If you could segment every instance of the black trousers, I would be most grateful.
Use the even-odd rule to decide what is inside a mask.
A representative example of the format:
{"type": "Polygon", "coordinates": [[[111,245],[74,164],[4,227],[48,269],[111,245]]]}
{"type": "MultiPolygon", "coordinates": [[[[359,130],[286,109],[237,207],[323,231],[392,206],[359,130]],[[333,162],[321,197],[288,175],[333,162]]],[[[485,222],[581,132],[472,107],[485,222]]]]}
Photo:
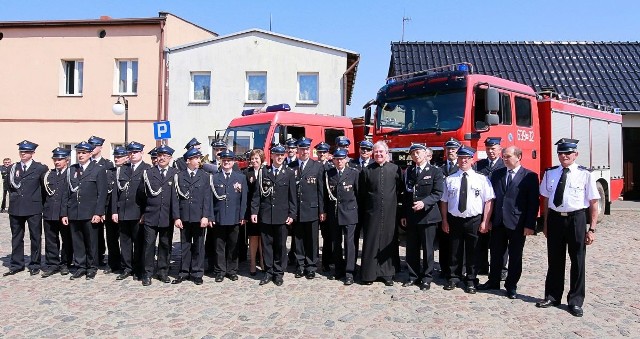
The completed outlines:
{"type": "Polygon", "coordinates": [[[73,255],[73,249],[70,226],[64,226],[60,220],[43,220],[45,239],[45,262],[48,270],[58,269],[62,265],[69,267],[72,265],[73,255]]]}
{"type": "Polygon", "coordinates": [[[545,284],[545,294],[546,298],[556,301],[560,301],[562,297],[564,286],[566,257],[567,249],[571,263],[569,291],[567,297],[567,301],[568,305],[582,306],[585,298],[585,270],[586,246],[585,242],[586,230],[586,224],[588,209],[568,216],[562,216],[556,212],[548,209],[547,226],[548,269],[545,284]]]}
{"type": "MultiPolygon", "coordinates": [[[[323,240],[322,251],[322,265],[324,269],[328,269],[330,264],[335,264],[334,257],[334,250],[335,246],[333,241],[335,230],[334,230],[336,225],[331,225],[326,221],[320,223],[320,232],[323,240]]],[[[335,236],[339,238],[339,242],[341,242],[342,238],[341,236],[335,236]]]]}
{"type": "MultiPolygon", "coordinates": [[[[489,252],[493,257],[494,252],[490,251],[491,247],[493,230],[486,233],[479,233],[478,236],[477,252],[476,257],[476,265],[478,272],[486,273],[490,271],[490,266],[491,260],[489,256],[489,252]]],[[[500,255],[503,264],[502,267],[499,267],[497,272],[508,272],[508,254],[506,246],[505,251],[501,256],[497,251],[494,255],[500,255]]]]}
{"type": "Polygon", "coordinates": [[[205,253],[204,248],[205,228],[200,227],[200,222],[185,222],[180,233],[181,241],[181,263],[179,275],[183,277],[187,277],[202,278],[204,274],[204,259],[205,253]]]}
{"type": "Polygon", "coordinates": [[[308,272],[315,272],[317,269],[319,254],[319,220],[308,222],[296,222],[293,227],[295,244],[295,253],[297,265],[297,269],[303,269],[308,272]]]}
{"type": "Polygon", "coordinates": [[[355,225],[354,236],[355,254],[356,262],[359,255],[360,245],[360,240],[362,232],[362,226],[363,224],[364,223],[360,222],[355,225]]]}
{"type": "Polygon", "coordinates": [[[98,226],[98,265],[102,265],[103,264],[106,251],[105,225],[103,222],[97,224],[98,226]]]}
{"type": "Polygon", "coordinates": [[[214,235],[215,243],[214,274],[218,275],[221,274],[226,274],[230,275],[237,274],[238,266],[237,248],[239,231],[239,225],[219,225],[215,224],[211,229],[214,235]]]}
{"type": "Polygon", "coordinates": [[[479,226],[483,215],[479,215],[467,218],[461,218],[448,214],[449,232],[451,248],[450,265],[450,272],[449,281],[456,282],[460,281],[464,279],[467,284],[475,284],[477,271],[475,265],[475,257],[479,226]],[[466,272],[466,276],[462,273],[466,272]]]}
{"type": "Polygon", "coordinates": [[[69,223],[71,231],[74,258],[79,271],[83,271],[89,273],[95,273],[97,270],[98,248],[98,224],[91,223],[91,220],[69,220],[69,223]]]}
{"type": "Polygon", "coordinates": [[[444,232],[441,227],[441,223],[437,225],[436,234],[437,242],[439,254],[439,260],[440,270],[442,277],[448,278],[451,274],[450,269],[450,259],[452,254],[451,251],[450,238],[449,234],[444,232]]]}
{"type": "Polygon", "coordinates": [[[490,253],[491,262],[490,267],[489,282],[493,284],[499,284],[504,264],[505,252],[508,253],[507,257],[509,258],[507,276],[505,283],[506,290],[516,290],[518,282],[522,273],[522,260],[523,250],[526,239],[523,228],[518,228],[514,230],[507,228],[503,225],[493,225],[491,232],[490,253]]]}
{"type": "Polygon", "coordinates": [[[287,252],[286,241],[288,232],[286,224],[264,224],[263,222],[260,226],[263,252],[264,268],[266,275],[271,277],[276,276],[283,276],[286,265],[287,252]]]}
{"type": "Polygon", "coordinates": [[[238,240],[237,243],[236,250],[239,262],[243,262],[247,260],[248,243],[247,230],[247,226],[246,224],[244,225],[240,225],[239,228],[238,240]]]}
{"type": "Polygon", "coordinates": [[[5,210],[6,208],[6,199],[8,192],[8,187],[4,187],[3,190],[2,196],[2,200],[0,209],[5,210]]]}
{"type": "Polygon", "coordinates": [[[354,239],[356,224],[351,224],[347,225],[331,225],[333,229],[332,231],[333,253],[333,261],[335,265],[335,269],[336,275],[340,276],[344,274],[348,275],[352,277],[355,270],[356,256],[356,249],[354,239]]]}
{"type": "Polygon", "coordinates": [[[25,267],[24,254],[24,242],[25,224],[28,224],[30,239],[30,256],[29,269],[39,269],[41,264],[41,247],[42,225],[42,214],[36,214],[29,216],[19,216],[9,215],[9,220],[12,237],[12,248],[10,265],[10,269],[13,270],[23,269],[25,267]]]}
{"type": "Polygon", "coordinates": [[[155,273],[159,276],[164,276],[168,275],[170,258],[170,251],[172,242],[173,230],[172,226],[163,227],[144,225],[144,276],[150,278],[154,273],[154,268],[156,249],[156,238],[158,238],[157,255],[157,263],[155,273]]]}
{"type": "Polygon", "coordinates": [[[107,263],[112,271],[117,271],[121,269],[121,251],[119,242],[120,232],[119,225],[113,222],[110,214],[105,221],[104,226],[106,234],[106,245],[108,253],[108,258],[107,263]]]}
{"type": "Polygon", "coordinates": [[[424,283],[431,283],[433,279],[434,261],[434,246],[436,231],[439,224],[435,223],[429,224],[408,224],[406,230],[406,261],[408,266],[409,276],[410,280],[420,280],[424,283]],[[420,251],[423,250],[422,263],[421,262],[420,251]]]}
{"type": "Polygon", "coordinates": [[[138,276],[141,276],[143,271],[144,239],[143,227],[139,224],[139,220],[119,220],[120,255],[121,259],[120,265],[122,269],[128,272],[132,272],[138,276]]]}

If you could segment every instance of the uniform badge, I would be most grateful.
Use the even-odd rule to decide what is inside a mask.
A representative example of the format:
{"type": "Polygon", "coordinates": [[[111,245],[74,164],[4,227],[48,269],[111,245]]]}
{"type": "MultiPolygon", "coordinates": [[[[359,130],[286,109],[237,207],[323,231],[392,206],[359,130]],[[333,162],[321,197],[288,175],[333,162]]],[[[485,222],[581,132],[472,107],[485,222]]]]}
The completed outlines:
{"type": "Polygon", "coordinates": [[[315,184],[316,182],[316,177],[308,177],[307,180],[307,184],[315,184]]]}
{"type": "Polygon", "coordinates": [[[171,186],[172,185],[172,181],[169,181],[168,184],[168,186],[171,186]]]}
{"type": "Polygon", "coordinates": [[[241,192],[242,188],[241,184],[239,182],[235,182],[233,186],[236,192],[241,192]]]}
{"type": "Polygon", "coordinates": [[[254,178],[252,175],[249,179],[249,183],[253,184],[254,180],[254,178]]]}
{"type": "Polygon", "coordinates": [[[480,189],[474,189],[475,195],[477,198],[480,194],[480,189]]]}
{"type": "Polygon", "coordinates": [[[19,170],[15,172],[17,173],[15,174],[16,178],[19,178],[20,176],[21,171],[19,170]]]}

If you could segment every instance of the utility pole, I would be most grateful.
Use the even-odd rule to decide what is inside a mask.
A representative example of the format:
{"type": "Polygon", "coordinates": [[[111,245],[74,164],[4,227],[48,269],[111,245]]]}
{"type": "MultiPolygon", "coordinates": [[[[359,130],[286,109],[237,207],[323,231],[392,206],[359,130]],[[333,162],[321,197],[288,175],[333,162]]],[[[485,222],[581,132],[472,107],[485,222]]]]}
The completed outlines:
{"type": "Polygon", "coordinates": [[[402,23],[402,35],[401,42],[405,41],[404,40],[405,28],[405,23],[412,20],[411,19],[411,18],[406,16],[404,12],[403,14],[402,23]]]}

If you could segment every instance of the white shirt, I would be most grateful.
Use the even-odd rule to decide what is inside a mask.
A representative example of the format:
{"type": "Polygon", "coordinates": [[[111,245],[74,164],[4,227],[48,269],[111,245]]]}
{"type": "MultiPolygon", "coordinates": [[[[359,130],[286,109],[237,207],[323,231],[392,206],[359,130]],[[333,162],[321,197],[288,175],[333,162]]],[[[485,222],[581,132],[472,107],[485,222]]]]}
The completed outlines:
{"type": "Polygon", "coordinates": [[[88,161],[84,164],[80,164],[80,165],[82,169],[82,171],[85,171],[91,162],[92,161],[88,161]]]}
{"type": "Polygon", "coordinates": [[[142,161],[138,161],[140,162],[134,163],[131,164],[132,168],[132,171],[135,171],[142,161]]]}
{"type": "Polygon", "coordinates": [[[505,179],[505,185],[508,181],[508,176],[511,175],[512,175],[511,179],[512,181],[518,171],[521,167],[521,165],[518,165],[517,167],[512,170],[511,170],[507,168],[507,175],[505,179]],[[509,171],[512,171],[513,173],[514,174],[510,174],[509,171]]]}
{"type": "Polygon", "coordinates": [[[556,189],[562,173],[562,165],[546,171],[543,176],[540,186],[540,194],[548,199],[548,208],[558,212],[571,212],[590,207],[590,200],[601,198],[597,189],[595,178],[590,171],[574,163],[568,167],[569,171],[566,177],[565,190],[563,196],[563,203],[559,206],[555,206],[553,202],[556,189]]]}
{"type": "Polygon", "coordinates": [[[21,161],[21,169],[20,167],[21,171],[23,168],[25,171],[28,170],[28,169],[31,165],[33,161],[31,158],[27,163],[22,163],[21,161]]]}
{"type": "Polygon", "coordinates": [[[461,214],[458,209],[459,195],[463,171],[459,170],[455,173],[445,178],[445,191],[440,201],[448,202],[448,212],[454,216],[466,218],[483,214],[484,203],[495,198],[495,194],[490,182],[487,177],[476,172],[470,168],[467,172],[467,209],[461,214]]]}
{"type": "Polygon", "coordinates": [[[192,170],[188,168],[187,167],[188,174],[190,177],[193,172],[193,176],[195,176],[197,172],[197,169],[192,170]]]}

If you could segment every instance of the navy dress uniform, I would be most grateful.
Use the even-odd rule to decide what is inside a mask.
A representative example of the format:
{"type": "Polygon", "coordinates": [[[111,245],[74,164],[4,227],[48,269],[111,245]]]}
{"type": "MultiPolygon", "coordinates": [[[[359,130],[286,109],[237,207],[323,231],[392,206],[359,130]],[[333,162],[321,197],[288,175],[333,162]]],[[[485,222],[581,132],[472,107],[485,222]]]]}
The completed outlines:
{"type": "MultiPolygon", "coordinates": [[[[332,228],[333,256],[333,261],[335,265],[335,270],[333,275],[328,278],[333,279],[339,279],[345,277],[344,285],[349,285],[353,284],[356,260],[357,256],[354,238],[355,229],[359,219],[359,212],[357,199],[359,192],[359,170],[346,166],[340,170],[336,166],[326,172],[325,185],[326,192],[325,196],[327,216],[327,225],[332,228]]],[[[343,159],[347,157],[347,153],[345,149],[340,149],[333,152],[333,159],[343,159]]]]}
{"type": "MultiPolygon", "coordinates": [[[[297,142],[298,140],[294,138],[290,138],[286,140],[285,141],[285,145],[287,149],[287,151],[291,151],[292,150],[295,152],[297,149],[297,142]]],[[[296,155],[290,156],[287,153],[287,156],[284,161],[284,164],[287,165],[297,161],[297,157],[296,155]]]]}
{"type": "Polygon", "coordinates": [[[11,275],[24,270],[25,266],[24,255],[24,243],[25,223],[29,227],[31,255],[29,265],[29,270],[32,276],[40,272],[41,256],[42,218],[44,189],[43,186],[43,179],[48,170],[47,166],[35,161],[31,158],[38,145],[32,142],[25,140],[18,144],[21,160],[12,166],[9,175],[9,220],[12,237],[12,248],[10,264],[10,270],[3,275],[11,275]]]}
{"type": "MultiPolygon", "coordinates": [[[[449,234],[444,232],[441,227],[437,227],[436,233],[439,255],[439,261],[441,277],[447,279],[450,275],[450,258],[451,254],[449,234]]],[[[445,177],[457,172],[458,168],[457,162],[455,160],[445,159],[445,162],[440,167],[445,177]]],[[[454,148],[457,151],[461,145],[459,141],[454,138],[449,138],[451,139],[444,143],[445,153],[454,148]]]]}
{"type": "MultiPolygon", "coordinates": [[[[361,171],[365,168],[370,164],[374,162],[372,158],[365,159],[361,156],[356,159],[351,159],[348,164],[349,166],[361,171]]],[[[354,239],[356,259],[358,255],[361,235],[362,231],[362,223],[357,223],[354,234],[354,239]]],[[[362,140],[359,145],[361,151],[364,150],[373,151],[373,143],[368,140],[362,140]]],[[[360,216],[360,220],[364,220],[364,218],[360,216]]]]}
{"type": "MultiPolygon", "coordinates": [[[[117,166],[107,170],[107,200],[105,220],[106,245],[108,252],[108,258],[107,263],[108,267],[104,271],[104,273],[109,273],[119,271],[121,268],[121,251],[119,242],[120,234],[119,225],[113,220],[113,214],[117,212],[117,206],[114,205],[114,195],[117,196],[118,192],[116,180],[119,166],[117,166]]],[[[127,151],[125,147],[121,146],[116,146],[112,153],[115,158],[127,157],[127,151]]]]}
{"type": "MultiPolygon", "coordinates": [[[[177,284],[189,279],[198,285],[202,283],[204,272],[204,260],[205,254],[204,247],[205,231],[214,217],[212,197],[210,174],[199,168],[188,168],[174,175],[178,202],[172,205],[173,215],[177,216],[173,224],[180,228],[181,260],[179,275],[171,284],[177,284]]],[[[182,157],[185,162],[190,158],[203,156],[197,148],[190,148],[182,157]]]]}
{"type": "MultiPolygon", "coordinates": [[[[445,204],[447,208],[442,211],[443,227],[449,233],[451,246],[450,267],[450,275],[444,289],[451,290],[455,288],[458,282],[464,279],[466,284],[465,293],[476,293],[476,276],[475,257],[478,233],[480,225],[485,223],[490,209],[486,205],[495,198],[493,189],[488,178],[475,172],[470,166],[465,171],[461,167],[458,172],[445,178],[445,191],[441,199],[445,204]],[[466,275],[463,275],[463,266],[466,266],[466,275]]],[[[457,152],[458,158],[464,157],[472,159],[476,150],[462,145],[457,152]]]]}
{"type": "MultiPolygon", "coordinates": [[[[142,217],[144,242],[143,247],[143,253],[144,272],[141,283],[145,286],[151,285],[151,278],[154,274],[154,266],[156,266],[156,278],[165,283],[172,282],[168,277],[170,254],[173,232],[173,222],[178,216],[173,213],[172,204],[177,204],[177,196],[174,177],[178,172],[177,168],[169,167],[168,162],[164,168],[160,162],[159,165],[144,170],[142,174],[143,181],[138,187],[138,198],[143,211],[142,217]],[[156,239],[158,239],[157,254],[157,266],[155,261],[156,247],[156,239]]],[[[157,148],[158,155],[164,154],[172,156],[175,151],[168,146],[164,145],[157,148]]]]}
{"type": "Polygon", "coordinates": [[[544,231],[547,238],[548,260],[548,269],[545,284],[545,299],[535,305],[539,307],[559,306],[563,293],[566,253],[567,249],[571,262],[569,290],[567,297],[570,312],[575,316],[583,316],[582,306],[585,298],[585,267],[586,245],[593,242],[598,211],[597,202],[600,197],[597,188],[595,178],[587,168],[580,166],[576,163],[578,140],[574,139],[563,138],[556,143],[558,155],[561,165],[552,167],[545,171],[540,187],[540,193],[544,198],[543,202],[546,210],[544,231]]]}
{"type": "MultiPolygon", "coordinates": [[[[404,211],[403,215],[406,223],[406,260],[409,270],[409,279],[403,286],[417,284],[424,290],[428,290],[433,279],[434,261],[434,245],[437,226],[442,220],[438,204],[443,195],[444,185],[444,176],[441,169],[426,162],[420,166],[414,163],[405,170],[405,190],[402,203],[404,211]],[[413,210],[414,202],[422,201],[424,208],[417,210],[413,210]],[[423,252],[422,263],[420,253],[421,248],[423,252]]],[[[427,147],[422,144],[414,144],[409,148],[409,153],[419,150],[427,151],[427,147]]]]}
{"type": "MultiPolygon", "coordinates": [[[[96,163],[107,171],[114,168],[115,166],[112,161],[101,156],[101,150],[104,143],[105,139],[97,136],[92,136],[86,141],[94,146],[93,156],[91,160],[96,163]]],[[[103,266],[104,262],[104,257],[106,252],[107,246],[107,241],[105,235],[105,226],[104,222],[98,222],[98,249],[99,253],[98,264],[103,266]]]]}
{"type": "MultiPolygon", "coordinates": [[[[252,198],[251,208],[252,220],[256,215],[260,226],[263,249],[264,267],[265,275],[259,284],[264,285],[272,279],[278,285],[282,284],[284,271],[286,263],[287,250],[286,246],[287,228],[286,223],[288,218],[296,219],[297,199],[295,177],[295,172],[283,164],[279,168],[272,165],[262,167],[258,175],[258,187],[252,198]]],[[[277,144],[271,147],[272,157],[285,154],[285,148],[281,145],[277,144]]]]}
{"type": "MultiPolygon", "coordinates": [[[[183,171],[187,169],[186,159],[183,157],[179,157],[174,161],[173,166],[174,167],[178,169],[179,171],[183,171]]],[[[188,151],[192,148],[201,144],[196,138],[192,138],[185,146],[184,148],[188,151]]]]}
{"type": "MultiPolygon", "coordinates": [[[[244,221],[247,207],[247,197],[248,187],[245,175],[241,172],[232,170],[232,168],[228,170],[221,167],[220,171],[212,175],[211,189],[213,193],[214,219],[215,223],[212,227],[213,236],[215,240],[214,274],[216,282],[222,282],[225,276],[234,281],[238,279],[237,273],[238,267],[238,255],[237,248],[239,236],[239,225],[244,221]]],[[[220,158],[224,160],[227,159],[231,160],[235,159],[235,155],[232,151],[226,150],[219,154],[220,158]]]]}
{"type": "MultiPolygon", "coordinates": [[[[332,231],[333,227],[329,225],[326,219],[324,221],[320,221],[319,228],[320,226],[320,232],[323,240],[322,247],[322,265],[323,271],[330,272],[330,265],[333,264],[333,255],[334,251],[333,246],[333,236],[332,231]]],[[[323,141],[314,146],[317,154],[318,161],[323,167],[325,174],[329,170],[335,167],[332,161],[328,160],[326,156],[330,149],[330,145],[323,141]],[[320,158],[324,156],[324,160],[320,158]]]]}
{"type": "Polygon", "coordinates": [[[321,153],[328,153],[330,150],[330,145],[323,141],[319,143],[314,147],[316,151],[318,160],[323,166],[325,171],[326,171],[336,166],[329,160],[328,159],[320,160],[321,156],[321,153]]]}
{"type": "MultiPolygon", "coordinates": [[[[152,167],[143,161],[136,163],[127,163],[116,169],[115,187],[112,193],[112,215],[116,215],[117,221],[119,228],[120,250],[120,265],[123,271],[116,279],[123,280],[130,276],[134,275],[134,279],[141,279],[143,274],[144,233],[140,224],[143,210],[138,192],[140,187],[143,186],[143,173],[152,167]]],[[[143,151],[144,145],[132,140],[126,147],[127,153],[139,152],[143,151]]]]}
{"type": "MultiPolygon", "coordinates": [[[[70,230],[68,226],[63,225],[61,219],[62,210],[63,198],[63,191],[67,189],[68,185],[66,180],[68,168],[66,167],[59,169],[53,168],[44,176],[44,186],[46,194],[44,198],[43,215],[43,222],[45,237],[45,261],[47,268],[42,277],[48,277],[60,271],[64,275],[68,274],[72,264],[73,254],[73,249],[70,230]]],[[[57,160],[69,158],[70,154],[70,150],[58,147],[52,151],[52,159],[57,160]]]]}
{"type": "MultiPolygon", "coordinates": [[[[84,163],[78,163],[71,166],[67,172],[68,189],[64,191],[65,195],[63,199],[67,202],[62,209],[62,216],[67,219],[71,229],[74,256],[78,269],[70,279],[77,279],[86,274],[86,279],[93,279],[96,275],[98,263],[98,234],[99,226],[98,221],[102,221],[105,215],[105,211],[107,192],[107,181],[105,169],[92,161],[88,160],[84,163]]],[[[86,142],[81,142],[75,146],[77,152],[91,152],[94,146],[86,142]]]]}

